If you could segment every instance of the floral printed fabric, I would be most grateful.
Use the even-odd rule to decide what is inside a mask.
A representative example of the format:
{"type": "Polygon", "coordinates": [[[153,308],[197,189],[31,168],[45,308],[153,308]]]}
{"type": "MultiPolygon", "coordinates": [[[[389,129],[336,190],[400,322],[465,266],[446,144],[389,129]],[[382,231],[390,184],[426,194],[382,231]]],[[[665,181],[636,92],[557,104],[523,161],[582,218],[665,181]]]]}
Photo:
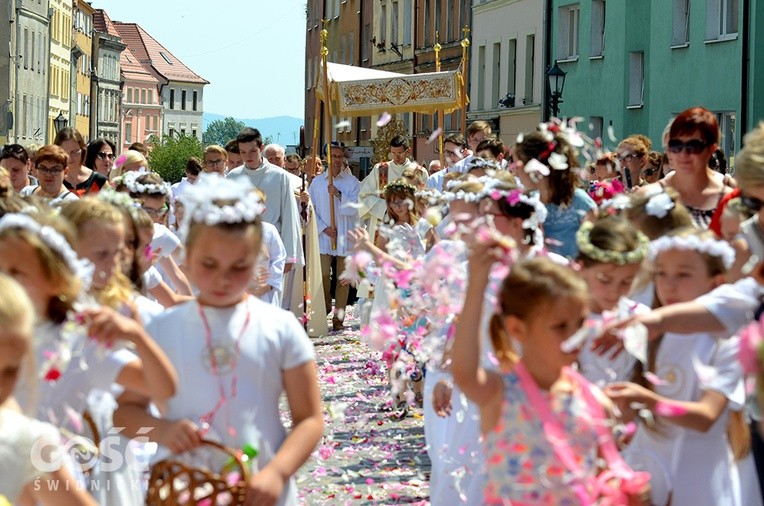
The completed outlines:
{"type": "MultiPolygon", "coordinates": [[[[580,502],[570,484],[572,476],[557,456],[545,433],[540,419],[530,403],[515,373],[504,374],[504,399],[500,421],[486,436],[486,459],[488,475],[488,484],[485,490],[485,503],[490,504],[535,505],[565,505],[578,506],[580,502]]],[[[581,468],[591,476],[596,475],[597,441],[584,400],[574,392],[555,394],[544,393],[550,404],[551,411],[559,420],[568,437],[568,443],[581,468]]]]}

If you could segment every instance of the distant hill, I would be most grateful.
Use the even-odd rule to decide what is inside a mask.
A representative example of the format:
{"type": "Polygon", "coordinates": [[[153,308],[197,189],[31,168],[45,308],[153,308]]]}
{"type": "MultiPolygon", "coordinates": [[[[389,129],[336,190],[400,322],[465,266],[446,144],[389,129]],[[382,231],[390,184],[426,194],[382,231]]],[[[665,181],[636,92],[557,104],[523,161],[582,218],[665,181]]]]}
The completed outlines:
{"type": "MultiPolygon", "coordinates": [[[[299,143],[299,130],[303,123],[303,119],[289,116],[278,116],[278,117],[255,119],[248,119],[234,118],[248,126],[256,128],[260,131],[264,138],[271,136],[274,142],[284,145],[295,145],[299,143]]],[[[225,119],[226,116],[212,113],[203,112],[203,127],[206,131],[208,124],[214,121],[225,119]]]]}

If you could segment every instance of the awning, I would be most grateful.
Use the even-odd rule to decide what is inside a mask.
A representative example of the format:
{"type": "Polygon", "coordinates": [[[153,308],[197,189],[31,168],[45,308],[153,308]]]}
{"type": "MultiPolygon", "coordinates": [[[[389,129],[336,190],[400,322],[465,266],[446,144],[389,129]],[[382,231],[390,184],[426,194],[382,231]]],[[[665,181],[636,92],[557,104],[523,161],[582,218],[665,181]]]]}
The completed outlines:
{"type": "MultiPolygon", "coordinates": [[[[460,70],[417,74],[401,74],[328,62],[329,96],[331,100],[332,114],[338,116],[368,116],[385,113],[410,112],[433,114],[439,111],[452,112],[461,106],[463,80],[460,70]]],[[[324,75],[319,73],[315,96],[324,101],[324,75]]]]}

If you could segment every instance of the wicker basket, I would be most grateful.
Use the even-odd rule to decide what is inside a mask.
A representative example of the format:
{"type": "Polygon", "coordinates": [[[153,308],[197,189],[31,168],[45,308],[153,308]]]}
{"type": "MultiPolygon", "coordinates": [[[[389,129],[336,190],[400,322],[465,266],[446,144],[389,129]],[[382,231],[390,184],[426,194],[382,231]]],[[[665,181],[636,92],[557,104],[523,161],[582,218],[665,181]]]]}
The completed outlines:
{"type": "Polygon", "coordinates": [[[202,440],[202,445],[211,447],[221,451],[231,456],[239,472],[239,480],[230,486],[225,477],[207,469],[193,468],[182,462],[169,458],[156,463],[151,469],[146,500],[146,506],[172,506],[196,504],[201,501],[213,505],[240,505],[244,504],[247,488],[248,469],[237,452],[214,441],[202,440]]]}

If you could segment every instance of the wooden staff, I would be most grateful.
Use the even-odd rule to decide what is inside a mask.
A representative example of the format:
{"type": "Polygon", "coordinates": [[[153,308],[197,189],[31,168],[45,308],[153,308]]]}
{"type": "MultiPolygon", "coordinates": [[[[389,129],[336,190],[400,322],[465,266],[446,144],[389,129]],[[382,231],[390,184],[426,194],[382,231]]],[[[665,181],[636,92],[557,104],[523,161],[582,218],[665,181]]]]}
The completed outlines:
{"type": "MultiPolygon", "coordinates": [[[[308,261],[307,238],[308,219],[307,210],[307,204],[301,203],[301,207],[305,205],[305,219],[302,225],[302,244],[304,259],[302,270],[303,280],[302,289],[303,287],[303,326],[307,334],[309,314],[307,306],[308,294],[308,286],[307,267],[308,261]]],[[[302,183],[301,192],[304,193],[306,189],[306,175],[304,171],[301,174],[302,183]]]]}
{"type": "Polygon", "coordinates": [[[466,123],[467,101],[467,82],[469,69],[468,60],[468,49],[470,45],[469,35],[470,29],[466,24],[462,30],[464,37],[461,42],[462,50],[462,64],[463,68],[462,77],[461,110],[461,133],[466,138],[466,123]]]}
{"type": "MultiPolygon", "coordinates": [[[[445,168],[444,145],[443,137],[444,121],[444,111],[440,109],[437,113],[438,121],[438,125],[440,132],[438,137],[439,141],[439,156],[441,167],[445,168]]],[[[439,54],[442,48],[442,47],[439,43],[439,35],[436,30],[436,42],[433,47],[435,54],[435,58],[436,72],[440,72],[441,68],[440,58],[439,54]]]]}
{"type": "MultiPolygon", "coordinates": [[[[321,43],[321,51],[323,66],[324,96],[325,111],[326,145],[327,146],[326,155],[329,187],[333,187],[333,177],[331,161],[331,148],[332,128],[331,101],[329,91],[328,71],[327,58],[329,51],[325,44],[328,36],[328,31],[324,27],[320,33],[321,43]]],[[[335,235],[331,239],[332,250],[337,250],[337,245],[334,200],[334,194],[329,191],[330,227],[335,231],[335,235]]],[[[325,26],[326,20],[322,20],[325,26]]]]}

